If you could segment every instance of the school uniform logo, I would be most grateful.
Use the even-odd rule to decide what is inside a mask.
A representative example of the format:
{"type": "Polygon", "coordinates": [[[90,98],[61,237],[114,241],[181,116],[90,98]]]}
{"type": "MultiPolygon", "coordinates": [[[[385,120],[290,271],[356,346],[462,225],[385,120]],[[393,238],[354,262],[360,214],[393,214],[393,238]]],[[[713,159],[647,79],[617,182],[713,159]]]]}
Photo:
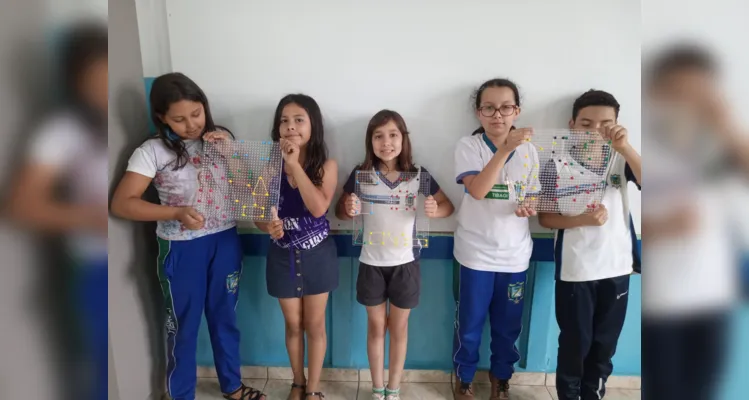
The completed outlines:
{"type": "Polygon", "coordinates": [[[176,333],[176,325],[174,320],[172,316],[172,311],[173,310],[169,309],[167,311],[167,315],[165,323],[165,327],[167,331],[168,334],[172,335],[176,333]]]}
{"type": "Polygon", "coordinates": [[[227,276],[226,280],[227,292],[230,294],[236,294],[238,289],[239,275],[239,273],[240,272],[236,271],[231,274],[227,276]]]}
{"type": "MultiPolygon", "coordinates": [[[[509,186],[505,184],[495,184],[490,190],[485,197],[485,199],[502,200],[510,200],[509,186]]],[[[467,194],[467,188],[466,191],[467,194]]]]}
{"type": "Polygon", "coordinates": [[[621,176],[618,174],[612,174],[610,177],[610,181],[613,187],[616,188],[620,188],[621,186],[621,176]]]}
{"type": "Polygon", "coordinates": [[[524,282],[517,282],[508,286],[508,299],[518,305],[522,300],[524,295],[524,282]]]}

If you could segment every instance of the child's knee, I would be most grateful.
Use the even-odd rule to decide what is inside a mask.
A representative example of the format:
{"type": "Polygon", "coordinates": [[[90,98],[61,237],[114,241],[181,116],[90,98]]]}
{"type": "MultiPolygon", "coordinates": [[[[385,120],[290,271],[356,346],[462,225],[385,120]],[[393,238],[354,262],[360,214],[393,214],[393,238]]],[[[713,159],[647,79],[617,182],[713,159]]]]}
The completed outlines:
{"type": "Polygon", "coordinates": [[[325,319],[323,318],[319,320],[304,320],[304,329],[309,339],[318,339],[325,338],[326,334],[325,319]]]}
{"type": "Polygon", "coordinates": [[[287,335],[294,336],[299,336],[303,334],[304,330],[304,326],[302,322],[301,318],[294,318],[290,319],[285,319],[285,327],[287,335]]]}
{"type": "Polygon", "coordinates": [[[368,321],[368,333],[370,337],[377,338],[384,338],[386,332],[387,326],[387,321],[385,318],[381,319],[370,318],[368,321]]]}
{"type": "Polygon", "coordinates": [[[387,326],[390,333],[391,337],[398,338],[402,338],[407,336],[408,324],[408,318],[392,318],[392,317],[388,319],[387,326]]]}

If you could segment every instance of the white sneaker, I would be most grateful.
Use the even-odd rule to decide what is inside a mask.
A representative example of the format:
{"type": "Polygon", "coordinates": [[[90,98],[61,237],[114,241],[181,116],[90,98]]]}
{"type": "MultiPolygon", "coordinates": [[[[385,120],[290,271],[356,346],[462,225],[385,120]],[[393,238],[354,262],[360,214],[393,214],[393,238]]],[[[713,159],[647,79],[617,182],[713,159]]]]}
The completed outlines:
{"type": "Polygon", "coordinates": [[[386,400],[385,394],[384,393],[384,389],[373,389],[371,400],[386,400]]]}
{"type": "Polygon", "coordinates": [[[399,393],[400,389],[392,390],[386,388],[386,392],[387,396],[386,395],[385,400],[400,400],[400,398],[399,393]]]}

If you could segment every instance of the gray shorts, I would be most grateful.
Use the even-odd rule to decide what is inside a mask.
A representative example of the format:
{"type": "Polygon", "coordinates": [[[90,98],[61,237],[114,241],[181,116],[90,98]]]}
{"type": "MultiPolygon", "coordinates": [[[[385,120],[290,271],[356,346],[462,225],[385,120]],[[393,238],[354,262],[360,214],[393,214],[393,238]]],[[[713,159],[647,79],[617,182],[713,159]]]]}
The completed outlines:
{"type": "Polygon", "coordinates": [[[269,295],[276,298],[298,298],[309,295],[313,295],[331,292],[337,288],[339,283],[339,273],[337,251],[335,241],[329,236],[313,248],[308,250],[292,249],[286,249],[278,246],[272,242],[269,247],[266,266],[266,281],[269,295]]]}
{"type": "Polygon", "coordinates": [[[377,306],[389,300],[391,304],[403,309],[413,309],[418,305],[420,293],[420,268],[419,259],[409,263],[392,267],[378,267],[360,263],[357,281],[357,301],[364,306],[377,306]]]}

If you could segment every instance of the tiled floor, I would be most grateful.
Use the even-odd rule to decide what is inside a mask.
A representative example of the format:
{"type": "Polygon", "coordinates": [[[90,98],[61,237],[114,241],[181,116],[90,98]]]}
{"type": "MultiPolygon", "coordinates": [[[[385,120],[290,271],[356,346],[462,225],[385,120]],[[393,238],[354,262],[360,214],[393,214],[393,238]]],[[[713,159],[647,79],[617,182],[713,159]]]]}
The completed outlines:
{"type": "MultiPolygon", "coordinates": [[[[325,400],[369,400],[371,392],[371,382],[321,382],[321,388],[326,396],[325,400]]],[[[450,383],[403,383],[401,389],[401,399],[406,400],[453,400],[450,383]]],[[[244,380],[245,384],[263,390],[270,400],[286,400],[289,392],[291,381],[281,380],[244,380]]],[[[553,387],[535,386],[522,386],[514,385],[511,390],[513,400],[558,400],[553,387]]],[[[223,400],[217,380],[204,378],[198,380],[197,400],[223,400]]],[[[606,395],[605,400],[633,400],[640,399],[640,390],[608,389],[606,395]]],[[[484,400],[489,398],[489,385],[476,385],[476,400],[484,400]]]]}

